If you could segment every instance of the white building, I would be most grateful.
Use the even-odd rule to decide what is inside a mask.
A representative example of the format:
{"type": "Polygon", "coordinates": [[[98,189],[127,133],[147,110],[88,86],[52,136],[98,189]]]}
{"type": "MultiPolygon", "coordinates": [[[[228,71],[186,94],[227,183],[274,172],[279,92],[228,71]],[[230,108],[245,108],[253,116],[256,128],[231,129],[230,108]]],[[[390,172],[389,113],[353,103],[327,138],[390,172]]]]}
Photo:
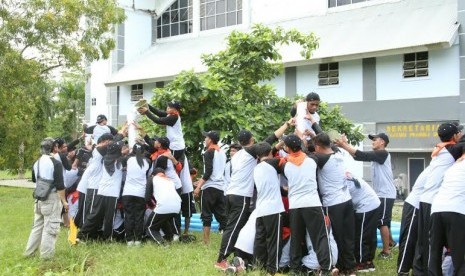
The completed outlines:
{"type": "MultiPolygon", "coordinates": [[[[366,133],[387,132],[392,140],[388,148],[393,153],[394,175],[402,177],[412,185],[417,176],[429,162],[431,149],[437,141],[436,130],[439,123],[445,121],[465,122],[465,109],[461,108],[465,97],[465,37],[464,30],[460,23],[465,24],[465,0],[305,0],[120,0],[128,19],[116,29],[117,47],[110,59],[93,63],[88,69],[92,75],[86,89],[86,119],[92,122],[100,112],[106,114],[114,126],[125,122],[126,114],[140,97],[151,98],[154,87],[162,87],[182,70],[193,69],[198,73],[206,70],[200,61],[200,54],[217,52],[225,47],[225,37],[234,29],[246,31],[255,23],[298,29],[303,32],[314,32],[320,39],[320,44],[310,60],[304,60],[297,49],[290,47],[281,48],[285,69],[282,75],[273,80],[278,95],[285,96],[304,95],[311,91],[318,92],[324,101],[341,105],[346,116],[356,123],[363,124],[366,133]]],[[[370,179],[369,166],[363,170],[365,178],[370,179]]],[[[364,148],[371,149],[371,144],[366,140],[364,148]]]]}

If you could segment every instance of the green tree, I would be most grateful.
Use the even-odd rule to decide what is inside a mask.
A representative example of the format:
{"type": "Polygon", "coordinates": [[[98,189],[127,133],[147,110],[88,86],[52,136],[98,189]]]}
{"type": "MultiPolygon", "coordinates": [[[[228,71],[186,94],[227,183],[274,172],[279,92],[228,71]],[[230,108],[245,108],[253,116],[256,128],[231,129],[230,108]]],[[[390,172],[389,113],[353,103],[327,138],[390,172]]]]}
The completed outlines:
{"type": "Polygon", "coordinates": [[[0,169],[8,169],[14,172],[23,167],[29,167],[38,154],[38,147],[40,140],[44,138],[47,125],[52,113],[53,86],[48,81],[52,70],[59,68],[77,69],[84,68],[86,63],[99,59],[108,57],[115,44],[113,38],[115,25],[124,21],[124,13],[122,9],[118,8],[116,0],[93,0],[81,1],[59,0],[2,0],[0,6],[0,78],[1,84],[0,89],[0,119],[2,123],[0,127],[0,169]]]}
{"type": "Polygon", "coordinates": [[[58,82],[55,96],[52,104],[52,108],[50,122],[48,125],[47,132],[48,136],[65,138],[64,139],[69,142],[77,138],[82,132],[82,120],[85,110],[85,76],[78,74],[66,74],[59,84],[58,82]]]}
{"type": "MultiPolygon", "coordinates": [[[[285,30],[281,28],[271,29],[262,25],[255,25],[249,33],[233,31],[227,39],[227,48],[215,54],[202,56],[202,61],[208,68],[205,73],[197,74],[192,71],[181,72],[177,77],[164,88],[155,90],[152,103],[160,108],[165,107],[167,102],[173,99],[180,101],[183,106],[181,115],[188,154],[195,166],[200,166],[202,145],[203,138],[201,132],[211,130],[220,131],[223,138],[222,143],[230,143],[241,129],[248,129],[252,131],[257,139],[263,139],[290,117],[290,109],[293,103],[291,99],[278,97],[273,86],[264,82],[273,79],[283,71],[282,59],[278,49],[280,45],[294,43],[302,47],[302,55],[306,58],[310,58],[312,52],[318,45],[318,40],[312,33],[307,35],[294,30],[285,30]]],[[[323,127],[333,128],[344,131],[353,143],[359,142],[363,137],[348,120],[344,119],[338,108],[330,109],[324,103],[320,110],[322,116],[339,122],[323,121],[323,127]]],[[[145,121],[143,125],[147,129],[158,134],[163,133],[164,129],[149,122],[145,121]]]]}

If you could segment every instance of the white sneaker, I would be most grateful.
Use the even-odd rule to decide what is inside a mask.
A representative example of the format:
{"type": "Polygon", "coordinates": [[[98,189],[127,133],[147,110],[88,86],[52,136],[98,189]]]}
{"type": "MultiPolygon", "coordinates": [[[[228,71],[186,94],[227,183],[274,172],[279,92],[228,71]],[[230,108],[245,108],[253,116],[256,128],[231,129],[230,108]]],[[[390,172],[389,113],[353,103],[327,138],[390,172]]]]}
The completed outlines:
{"type": "Polygon", "coordinates": [[[179,241],[179,235],[175,234],[173,236],[173,241],[175,242],[179,241]]]}
{"type": "Polygon", "coordinates": [[[138,247],[141,246],[141,241],[135,241],[134,244],[134,246],[138,247]]]}
{"type": "Polygon", "coordinates": [[[133,241],[128,241],[127,244],[128,247],[131,247],[135,245],[135,242],[133,241]]]}

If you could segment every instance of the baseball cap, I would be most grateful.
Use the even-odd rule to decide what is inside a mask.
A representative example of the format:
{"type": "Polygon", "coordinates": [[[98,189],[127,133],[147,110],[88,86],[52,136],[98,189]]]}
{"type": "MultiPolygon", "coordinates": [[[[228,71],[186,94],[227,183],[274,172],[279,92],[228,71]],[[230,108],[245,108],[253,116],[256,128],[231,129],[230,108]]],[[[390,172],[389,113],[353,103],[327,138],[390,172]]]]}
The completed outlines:
{"type": "Polygon", "coordinates": [[[170,142],[170,140],[166,137],[160,137],[155,140],[158,141],[164,149],[165,148],[169,148],[170,142]]]}
{"type": "Polygon", "coordinates": [[[97,123],[101,123],[103,120],[107,120],[107,117],[105,115],[101,114],[97,116],[96,124],[97,123]]]}
{"type": "Polygon", "coordinates": [[[368,135],[368,137],[370,140],[374,140],[376,138],[380,138],[385,141],[385,146],[387,146],[389,142],[389,138],[387,134],[383,133],[378,133],[380,134],[372,134],[368,135]]]}
{"type": "Polygon", "coordinates": [[[457,122],[453,122],[452,125],[453,123],[456,127],[457,125],[457,132],[463,131],[464,127],[465,126],[461,125],[457,122]]]}
{"type": "Polygon", "coordinates": [[[177,109],[178,110],[182,109],[181,108],[181,106],[180,102],[173,100],[167,103],[168,107],[177,109]]]}
{"type": "Polygon", "coordinates": [[[203,136],[208,137],[212,140],[214,144],[217,144],[219,142],[220,138],[219,134],[215,131],[209,131],[207,132],[202,132],[203,136]]]}
{"type": "Polygon", "coordinates": [[[291,134],[287,136],[286,137],[284,140],[284,144],[288,147],[293,151],[297,151],[301,149],[302,140],[296,135],[295,134],[291,134]]]}
{"type": "Polygon", "coordinates": [[[238,134],[238,141],[242,144],[247,144],[249,142],[253,135],[252,134],[250,131],[243,129],[245,130],[241,130],[238,134]]]}
{"type": "Polygon", "coordinates": [[[451,139],[453,135],[463,130],[463,126],[459,126],[458,124],[450,123],[444,123],[439,126],[437,131],[438,135],[441,139],[442,140],[447,141],[451,139]]]}

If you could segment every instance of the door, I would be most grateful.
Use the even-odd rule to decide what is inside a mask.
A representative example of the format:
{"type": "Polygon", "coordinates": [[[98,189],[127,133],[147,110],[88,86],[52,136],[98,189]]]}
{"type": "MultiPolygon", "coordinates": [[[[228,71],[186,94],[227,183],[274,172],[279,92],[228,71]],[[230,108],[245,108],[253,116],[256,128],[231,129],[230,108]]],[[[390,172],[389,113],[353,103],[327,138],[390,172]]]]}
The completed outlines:
{"type": "Polygon", "coordinates": [[[424,170],[425,166],[425,158],[408,158],[408,175],[409,191],[410,191],[415,183],[416,180],[423,170],[424,170]]]}

